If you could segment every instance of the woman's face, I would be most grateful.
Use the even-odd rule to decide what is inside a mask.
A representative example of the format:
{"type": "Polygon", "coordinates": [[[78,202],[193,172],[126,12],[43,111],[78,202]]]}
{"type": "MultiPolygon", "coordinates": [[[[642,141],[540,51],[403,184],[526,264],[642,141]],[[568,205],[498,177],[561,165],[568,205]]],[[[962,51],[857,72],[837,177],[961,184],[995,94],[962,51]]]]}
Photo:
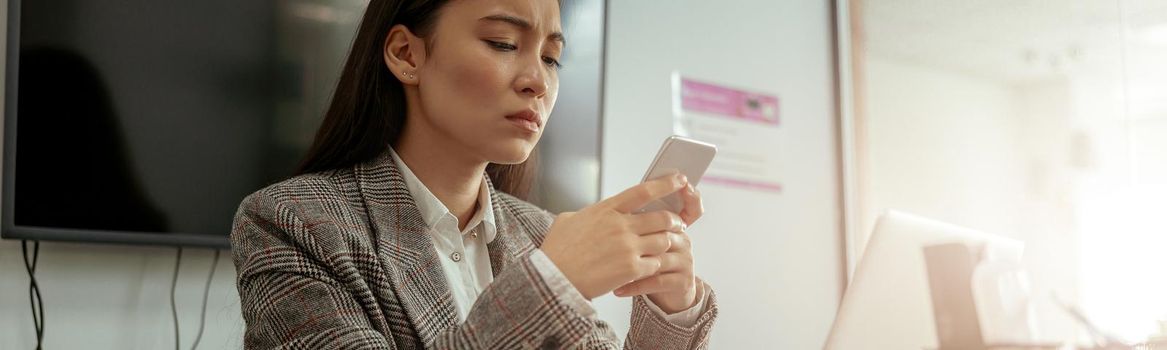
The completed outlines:
{"type": "Polygon", "coordinates": [[[463,151],[489,162],[511,164],[524,162],[539,139],[555,103],[558,89],[558,62],[564,45],[557,0],[453,0],[442,8],[427,39],[429,43],[425,53],[417,67],[417,103],[421,113],[413,113],[409,122],[421,122],[437,136],[447,138],[463,151]]]}

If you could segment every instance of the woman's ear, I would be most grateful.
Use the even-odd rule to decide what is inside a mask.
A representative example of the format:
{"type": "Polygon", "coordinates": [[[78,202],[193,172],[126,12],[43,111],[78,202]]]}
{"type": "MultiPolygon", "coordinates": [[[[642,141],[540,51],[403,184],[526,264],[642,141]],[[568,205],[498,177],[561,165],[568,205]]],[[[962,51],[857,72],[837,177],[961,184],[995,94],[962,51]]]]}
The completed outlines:
{"type": "Polygon", "coordinates": [[[388,69],[405,85],[416,85],[420,79],[418,71],[425,59],[425,49],[424,40],[415,35],[403,25],[399,24],[393,26],[386,38],[383,50],[383,58],[388,69]]]}

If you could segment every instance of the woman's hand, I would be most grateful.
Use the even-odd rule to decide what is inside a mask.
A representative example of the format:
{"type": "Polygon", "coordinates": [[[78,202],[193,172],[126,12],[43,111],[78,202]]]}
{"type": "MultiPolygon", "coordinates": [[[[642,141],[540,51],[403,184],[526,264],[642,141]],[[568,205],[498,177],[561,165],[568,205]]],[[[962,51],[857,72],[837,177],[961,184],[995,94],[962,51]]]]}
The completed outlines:
{"type": "MultiPolygon", "coordinates": [[[[655,275],[642,279],[616,289],[615,294],[620,297],[644,294],[663,311],[670,314],[685,310],[697,303],[696,296],[704,294],[698,291],[699,286],[693,272],[693,259],[690,240],[687,234],[683,232],[667,232],[672,243],[670,249],[664,254],[659,257],[661,261],[661,267],[655,275]]],[[[699,193],[691,186],[687,185],[680,194],[684,204],[684,208],[680,216],[684,222],[686,228],[698,220],[703,214],[703,204],[699,193]]]]}
{"type": "Polygon", "coordinates": [[[560,214],[552,224],[540,248],[583,296],[589,300],[607,293],[618,287],[655,274],[664,266],[674,267],[677,263],[668,252],[675,243],[682,242],[674,232],[683,232],[684,222],[681,216],[665,211],[637,214],[631,213],[651,202],[688,186],[687,180],[680,174],[649,181],[630,188],[619,194],[576,212],[560,214]]]}

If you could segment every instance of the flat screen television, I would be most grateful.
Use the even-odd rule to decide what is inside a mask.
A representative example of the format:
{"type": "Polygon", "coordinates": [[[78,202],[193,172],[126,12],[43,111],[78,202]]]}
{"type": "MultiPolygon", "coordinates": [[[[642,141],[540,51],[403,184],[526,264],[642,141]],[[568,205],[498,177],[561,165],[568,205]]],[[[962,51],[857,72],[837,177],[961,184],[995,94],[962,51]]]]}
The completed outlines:
{"type": "Polygon", "coordinates": [[[245,195],[290,175],[307,148],[318,125],[367,1],[118,0],[114,1],[66,0],[8,1],[4,141],[3,232],[4,238],[226,247],[235,209],[245,195]]]}
{"type": "MultiPolygon", "coordinates": [[[[323,115],[357,27],[369,0],[40,0],[32,1],[8,0],[3,149],[2,237],[9,239],[226,247],[235,210],[245,195],[291,175],[306,150],[323,115]]],[[[605,5],[603,0],[561,1],[564,31],[572,43],[563,54],[558,103],[540,143],[540,172],[557,174],[539,178],[531,199],[552,211],[573,210],[597,200],[599,192],[598,168],[605,5]]]]}

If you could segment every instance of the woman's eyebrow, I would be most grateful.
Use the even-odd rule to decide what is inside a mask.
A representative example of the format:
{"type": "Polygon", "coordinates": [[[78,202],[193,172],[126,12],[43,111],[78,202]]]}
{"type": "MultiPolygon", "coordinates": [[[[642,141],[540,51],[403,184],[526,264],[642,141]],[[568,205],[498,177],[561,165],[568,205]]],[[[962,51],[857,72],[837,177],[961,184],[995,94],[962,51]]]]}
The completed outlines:
{"type": "Polygon", "coordinates": [[[508,23],[517,27],[524,30],[529,30],[533,28],[532,24],[528,21],[522,18],[511,15],[499,14],[495,14],[497,15],[492,15],[481,18],[480,21],[496,21],[501,22],[508,23]]]}
{"type": "Polygon", "coordinates": [[[548,40],[553,41],[559,42],[561,46],[565,47],[566,45],[566,40],[564,36],[561,32],[553,32],[548,36],[548,40]]]}
{"type": "MultiPolygon", "coordinates": [[[[495,14],[497,15],[492,15],[481,18],[480,21],[490,21],[503,22],[515,26],[524,31],[529,31],[533,29],[531,22],[517,16],[502,14],[495,14]]],[[[565,47],[566,43],[564,35],[560,32],[556,31],[548,35],[548,40],[558,42],[565,47]]]]}

